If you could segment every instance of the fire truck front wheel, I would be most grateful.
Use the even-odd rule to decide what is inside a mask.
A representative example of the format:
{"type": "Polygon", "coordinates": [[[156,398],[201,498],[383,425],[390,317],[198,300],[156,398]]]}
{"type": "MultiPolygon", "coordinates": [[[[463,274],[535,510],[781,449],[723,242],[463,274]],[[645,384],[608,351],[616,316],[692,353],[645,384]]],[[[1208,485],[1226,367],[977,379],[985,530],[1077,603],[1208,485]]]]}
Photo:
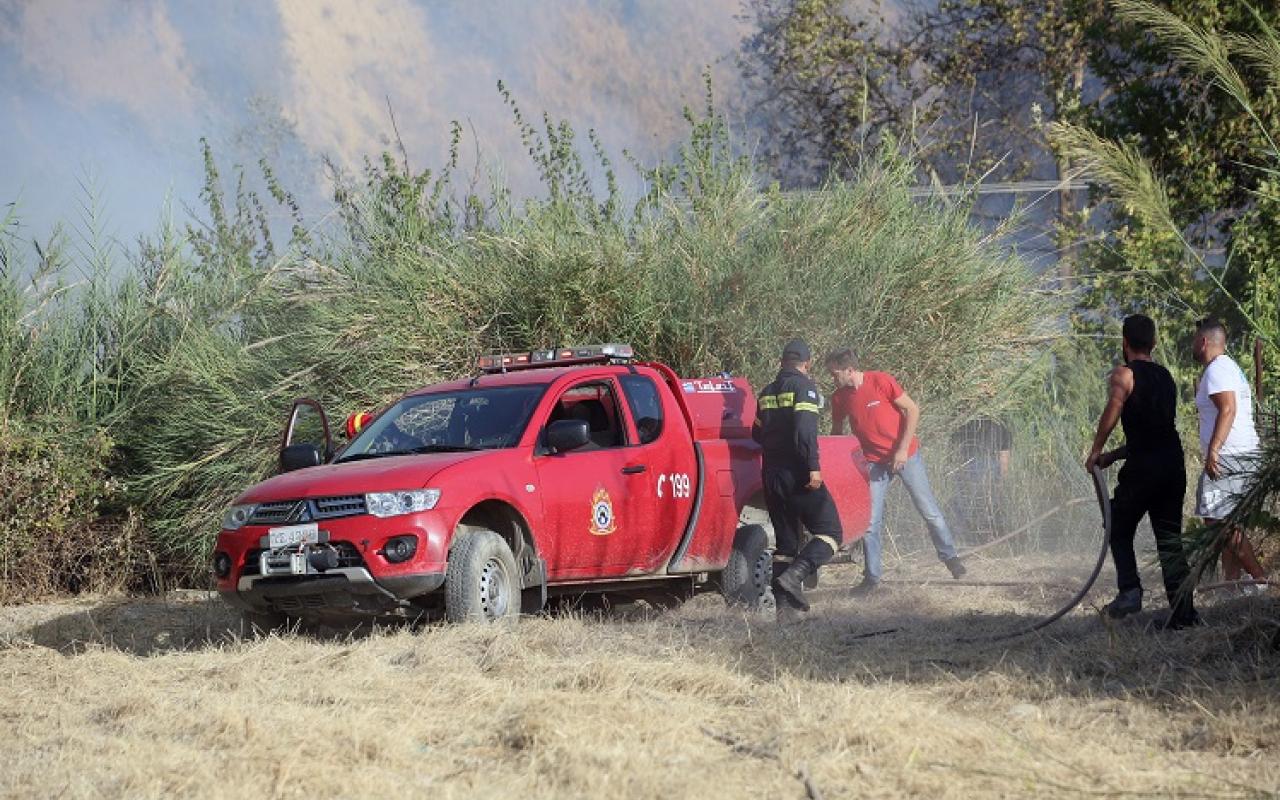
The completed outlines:
{"type": "Polygon", "coordinates": [[[520,614],[521,602],[519,574],[514,556],[506,541],[493,530],[466,525],[457,531],[449,553],[445,579],[445,605],[446,619],[451,622],[486,622],[513,621],[520,614]]]}

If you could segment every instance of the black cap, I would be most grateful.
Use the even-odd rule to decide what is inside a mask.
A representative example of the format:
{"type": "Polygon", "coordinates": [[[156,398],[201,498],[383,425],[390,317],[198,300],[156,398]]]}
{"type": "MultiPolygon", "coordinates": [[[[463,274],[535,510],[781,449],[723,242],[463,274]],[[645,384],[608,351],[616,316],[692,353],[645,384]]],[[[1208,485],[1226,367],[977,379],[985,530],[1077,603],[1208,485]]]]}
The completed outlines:
{"type": "Polygon", "coordinates": [[[812,356],[809,345],[802,339],[796,338],[788,342],[783,349],[782,359],[793,359],[800,362],[807,362],[811,360],[812,356]]]}

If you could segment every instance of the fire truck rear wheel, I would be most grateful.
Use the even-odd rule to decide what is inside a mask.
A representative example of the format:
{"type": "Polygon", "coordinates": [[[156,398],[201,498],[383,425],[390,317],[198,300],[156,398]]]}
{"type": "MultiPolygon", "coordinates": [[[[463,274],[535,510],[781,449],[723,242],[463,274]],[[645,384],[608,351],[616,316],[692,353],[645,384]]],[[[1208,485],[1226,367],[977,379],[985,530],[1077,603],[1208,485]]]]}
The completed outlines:
{"type": "Polygon", "coordinates": [[[772,575],[772,555],[767,532],[761,525],[745,525],[737,530],[728,562],[722,575],[721,590],[729,604],[754,608],[767,604],[771,595],[770,586],[772,575]]]}
{"type": "Polygon", "coordinates": [[[445,582],[445,618],[451,622],[485,622],[512,621],[519,616],[521,605],[519,574],[513,553],[504,539],[492,530],[469,526],[459,530],[455,535],[449,554],[445,582]]]}

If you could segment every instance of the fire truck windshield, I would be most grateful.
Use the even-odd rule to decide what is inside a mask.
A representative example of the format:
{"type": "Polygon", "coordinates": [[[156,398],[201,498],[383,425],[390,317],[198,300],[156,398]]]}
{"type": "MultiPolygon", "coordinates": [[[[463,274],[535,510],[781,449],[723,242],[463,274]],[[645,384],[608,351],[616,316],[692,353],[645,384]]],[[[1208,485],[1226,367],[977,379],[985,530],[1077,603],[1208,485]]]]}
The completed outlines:
{"type": "Polygon", "coordinates": [[[380,415],[356,437],[336,461],[340,462],[395,455],[508,448],[517,444],[539,399],[545,390],[545,385],[518,385],[466,390],[406,397],[380,415]]]}

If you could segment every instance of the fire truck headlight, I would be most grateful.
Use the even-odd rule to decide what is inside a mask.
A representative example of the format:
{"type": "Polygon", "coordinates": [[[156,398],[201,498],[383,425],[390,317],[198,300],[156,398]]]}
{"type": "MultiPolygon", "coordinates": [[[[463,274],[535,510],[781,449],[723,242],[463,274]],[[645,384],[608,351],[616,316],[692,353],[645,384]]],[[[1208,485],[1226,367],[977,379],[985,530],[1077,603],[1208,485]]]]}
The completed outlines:
{"type": "Polygon", "coordinates": [[[222,528],[225,530],[238,530],[248,522],[256,508],[254,504],[240,505],[233,506],[225,512],[222,522],[222,528]]]}
{"type": "Polygon", "coordinates": [[[366,509],[371,515],[382,518],[419,512],[434,509],[442,495],[439,489],[421,489],[371,493],[365,495],[366,509]]]}

